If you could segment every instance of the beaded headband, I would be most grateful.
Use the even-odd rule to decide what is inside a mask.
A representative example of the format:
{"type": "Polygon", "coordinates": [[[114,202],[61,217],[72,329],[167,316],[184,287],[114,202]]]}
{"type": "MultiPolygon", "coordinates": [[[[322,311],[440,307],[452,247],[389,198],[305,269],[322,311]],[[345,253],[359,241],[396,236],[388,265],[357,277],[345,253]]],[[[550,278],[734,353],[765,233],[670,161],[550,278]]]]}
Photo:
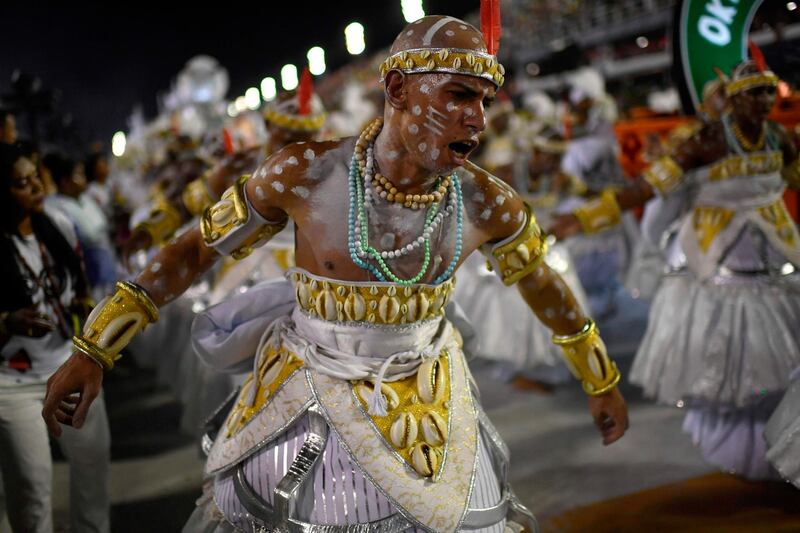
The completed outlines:
{"type": "Polygon", "coordinates": [[[392,70],[398,70],[404,73],[420,73],[439,72],[475,76],[489,80],[499,88],[504,82],[505,69],[497,60],[496,56],[474,50],[455,48],[416,48],[398,52],[388,57],[380,66],[381,83],[383,82],[387,73],[392,70]]]}
{"type": "Polygon", "coordinates": [[[764,71],[762,72],[745,76],[728,82],[725,86],[725,91],[727,96],[731,96],[754,87],[763,86],[777,87],[779,79],[772,71],[764,71]]]}
{"type": "Polygon", "coordinates": [[[265,110],[263,114],[265,120],[285,129],[297,131],[315,131],[320,130],[323,126],[327,117],[327,113],[323,112],[312,115],[303,116],[284,113],[274,107],[270,107],[265,110]]]}

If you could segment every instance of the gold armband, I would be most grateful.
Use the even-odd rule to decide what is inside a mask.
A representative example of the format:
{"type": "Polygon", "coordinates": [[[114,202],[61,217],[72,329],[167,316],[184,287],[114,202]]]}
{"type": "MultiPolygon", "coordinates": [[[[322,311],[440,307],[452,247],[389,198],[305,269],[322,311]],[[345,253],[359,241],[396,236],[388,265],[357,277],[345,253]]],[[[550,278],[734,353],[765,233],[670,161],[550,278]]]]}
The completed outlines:
{"type": "Polygon", "coordinates": [[[184,189],[182,193],[182,201],[188,212],[194,216],[200,216],[208,206],[212,204],[213,200],[208,189],[206,174],[188,184],[184,189]]]}
{"type": "Polygon", "coordinates": [[[282,230],[287,225],[287,220],[275,223],[264,219],[252,206],[246,196],[245,185],[250,176],[244,175],[239,178],[235,184],[225,191],[218,202],[208,207],[203,214],[201,221],[201,230],[205,244],[214,248],[224,255],[229,255],[238,260],[248,256],[257,247],[264,244],[282,230]]]}
{"type": "Polygon", "coordinates": [[[92,311],[87,319],[82,335],[73,337],[75,349],[91,358],[106,370],[111,370],[120,353],[136,333],[158,319],[158,310],[144,289],[131,282],[118,282],[116,293],[103,299],[92,311]]]}
{"type": "Polygon", "coordinates": [[[684,173],[683,170],[675,160],[668,156],[664,156],[655,161],[643,174],[644,179],[653,187],[662,194],[666,194],[676,189],[682,181],[684,173]]]}
{"type": "Polygon", "coordinates": [[[800,189],[800,157],[797,157],[793,162],[784,167],[781,173],[788,186],[795,189],[800,189]]]}
{"type": "Polygon", "coordinates": [[[162,243],[171,237],[181,224],[181,217],[179,211],[166,200],[166,198],[161,197],[157,201],[146,220],[138,224],[137,229],[141,229],[147,232],[151,237],[151,241],[153,245],[162,243]]]}
{"type": "Polygon", "coordinates": [[[587,202],[582,206],[573,212],[580,222],[584,233],[591,234],[613,227],[619,224],[621,220],[621,210],[616,198],[616,195],[613,189],[605,189],[599,196],[587,202]]]}
{"type": "Polygon", "coordinates": [[[496,271],[505,285],[512,285],[535,270],[544,258],[547,251],[547,243],[529,205],[526,202],[526,220],[517,233],[512,237],[494,245],[488,250],[482,246],[482,250],[487,257],[492,270],[496,271]]]}
{"type": "Polygon", "coordinates": [[[593,320],[588,319],[583,329],[574,335],[554,335],[552,339],[554,343],[562,348],[567,366],[575,377],[581,380],[584,391],[591,396],[597,396],[607,393],[615,387],[620,380],[621,375],[616,365],[609,357],[605,346],[593,320]]]}

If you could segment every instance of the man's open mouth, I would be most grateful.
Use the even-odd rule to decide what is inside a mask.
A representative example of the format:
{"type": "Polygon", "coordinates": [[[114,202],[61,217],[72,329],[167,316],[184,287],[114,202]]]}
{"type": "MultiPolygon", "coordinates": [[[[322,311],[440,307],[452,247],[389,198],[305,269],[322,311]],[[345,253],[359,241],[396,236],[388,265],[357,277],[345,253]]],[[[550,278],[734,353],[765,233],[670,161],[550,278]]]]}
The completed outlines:
{"type": "Polygon", "coordinates": [[[448,145],[449,149],[453,151],[458,157],[464,159],[478,146],[478,142],[470,139],[452,142],[448,145]]]}

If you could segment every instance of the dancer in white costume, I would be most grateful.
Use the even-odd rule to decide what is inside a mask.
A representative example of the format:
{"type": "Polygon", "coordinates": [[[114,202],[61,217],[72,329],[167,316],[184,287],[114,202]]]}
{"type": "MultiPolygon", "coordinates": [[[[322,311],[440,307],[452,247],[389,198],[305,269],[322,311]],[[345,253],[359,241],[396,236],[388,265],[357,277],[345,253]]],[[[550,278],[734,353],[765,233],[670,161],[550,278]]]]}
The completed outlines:
{"type": "Polygon", "coordinates": [[[800,363],[800,274],[800,236],[781,198],[786,187],[800,187],[800,168],[795,147],[781,127],[766,120],[775,100],[777,77],[763,66],[748,60],[737,67],[725,87],[731,108],[717,121],[711,121],[646,172],[645,181],[616,194],[610,192],[555,225],[554,231],[563,237],[582,225],[589,228],[618,221],[620,210],[641,204],[657,192],[667,200],[692,189],[691,210],[684,216],[670,259],[673,273],[665,277],[653,302],[648,330],[638,352],[630,380],[644,387],[646,394],[664,403],[688,407],[684,426],[710,463],[749,478],[765,478],[774,475],[765,459],[764,425],[789,383],[790,374],[800,363]]]}
{"type": "MultiPolygon", "coordinates": [[[[188,232],[156,256],[163,266],[156,274],[149,269],[95,309],[82,336],[75,339],[78,350],[51,381],[43,415],[53,433],[60,433],[59,422],[80,426],[105,368],[111,368],[119,350],[144,324],[157,318],[156,307],[183,290],[222,254],[243,255],[282,229],[288,216],[294,219],[297,265],[287,281],[267,285],[262,294],[245,293],[246,301],[220,313],[207,345],[221,348],[210,353],[217,366],[254,368],[210,449],[206,470],[210,477],[206,495],[186,531],[276,530],[309,531],[454,531],[463,529],[503,532],[508,520],[534,531],[533,518],[515,499],[506,482],[506,449],[478,406],[455,328],[442,314],[453,288],[452,274],[463,257],[482,246],[506,283],[518,282],[523,297],[551,329],[588,394],[590,409],[606,444],[621,438],[627,425],[626,407],[616,385],[619,375],[591,321],[583,314],[563,281],[541,261],[545,247],[536,221],[513,190],[467,161],[485,124],[484,109],[504,77],[494,53],[498,44],[461,20],[433,15],[403,29],[382,69],[386,93],[385,118],[370,125],[358,139],[292,145],[268,159],[250,179],[240,181],[203,215],[202,228],[188,232]],[[75,412],[65,409],[60,400],[76,392],[82,393],[75,412]],[[395,235],[389,251],[374,248],[389,232],[395,235]],[[180,266],[188,266],[192,275],[181,278],[180,266]],[[488,221],[478,214],[491,208],[488,221]],[[472,199],[481,190],[485,201],[472,199]],[[507,198],[497,210],[499,196],[507,198]]],[[[499,20],[494,17],[488,34],[498,36],[499,20]]]]}

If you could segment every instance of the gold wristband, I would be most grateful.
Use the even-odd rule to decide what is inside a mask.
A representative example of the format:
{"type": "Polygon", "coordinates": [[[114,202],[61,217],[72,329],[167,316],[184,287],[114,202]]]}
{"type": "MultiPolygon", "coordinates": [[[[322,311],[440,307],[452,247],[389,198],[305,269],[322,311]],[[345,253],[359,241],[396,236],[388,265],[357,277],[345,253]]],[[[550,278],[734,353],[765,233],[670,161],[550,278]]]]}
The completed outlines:
{"type": "Polygon", "coordinates": [[[588,395],[597,396],[607,393],[617,385],[621,377],[620,373],[616,365],[609,357],[605,346],[593,320],[587,319],[585,326],[578,333],[571,335],[553,335],[553,343],[561,347],[568,367],[574,376],[581,380],[583,389],[588,395]]]}
{"type": "Polygon", "coordinates": [[[137,226],[137,229],[141,229],[147,232],[151,237],[151,241],[152,245],[161,244],[171,237],[181,224],[181,217],[179,211],[165,199],[161,199],[156,204],[151,211],[148,218],[137,226]]]}
{"type": "Polygon", "coordinates": [[[108,371],[112,368],[120,353],[136,333],[158,319],[158,309],[144,290],[136,284],[129,282],[118,282],[116,293],[103,299],[92,311],[88,318],[82,335],[72,338],[76,349],[96,361],[108,371]]]}
{"type": "Polygon", "coordinates": [[[592,234],[615,226],[619,224],[621,220],[621,209],[617,201],[615,192],[611,189],[606,189],[597,197],[587,202],[582,206],[574,211],[574,214],[578,219],[585,234],[592,234]]]}

